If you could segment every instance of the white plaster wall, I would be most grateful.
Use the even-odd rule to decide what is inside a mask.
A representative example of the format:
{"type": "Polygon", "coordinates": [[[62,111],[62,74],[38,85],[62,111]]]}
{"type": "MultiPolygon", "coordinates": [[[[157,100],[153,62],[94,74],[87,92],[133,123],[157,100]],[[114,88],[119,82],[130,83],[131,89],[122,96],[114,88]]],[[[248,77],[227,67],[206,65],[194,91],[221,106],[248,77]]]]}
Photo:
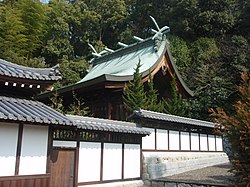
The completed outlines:
{"type": "Polygon", "coordinates": [[[179,131],[169,131],[169,149],[172,150],[179,150],[179,131]]]}
{"type": "Polygon", "coordinates": [[[142,149],[154,150],[155,148],[155,130],[151,128],[142,128],[148,131],[150,131],[151,134],[147,136],[143,137],[142,138],[142,149]]]}
{"type": "Polygon", "coordinates": [[[200,150],[199,149],[199,137],[198,133],[191,133],[191,150],[196,151],[200,150]]]}
{"type": "Polygon", "coordinates": [[[216,145],[217,151],[223,151],[223,141],[221,136],[216,136],[216,145]]]}
{"type": "Polygon", "coordinates": [[[18,124],[2,123],[0,123],[0,176],[9,176],[14,175],[15,170],[16,156],[17,145],[18,137],[18,124]]]}
{"type": "Polygon", "coordinates": [[[76,145],[77,145],[75,141],[62,141],[54,140],[53,143],[53,147],[76,147],[76,145]]]}
{"type": "Polygon", "coordinates": [[[208,135],[209,151],[215,151],[215,136],[213,135],[208,135]]]}
{"type": "Polygon", "coordinates": [[[140,144],[125,144],[124,147],[124,178],[136,178],[140,177],[140,156],[141,158],[140,151],[140,144]]]}
{"type": "Polygon", "coordinates": [[[207,135],[205,134],[200,134],[200,150],[203,151],[207,151],[208,150],[207,139],[207,135]]]}
{"type": "Polygon", "coordinates": [[[24,125],[23,132],[22,146],[21,153],[20,162],[19,173],[20,175],[33,174],[45,174],[46,172],[47,151],[48,137],[48,127],[42,126],[28,125],[24,125]]]}
{"type": "Polygon", "coordinates": [[[100,173],[101,153],[101,143],[89,142],[81,142],[80,145],[79,152],[79,156],[78,175],[78,181],[79,183],[82,182],[99,181],[100,179],[100,173]]]}
{"type": "Polygon", "coordinates": [[[190,150],[190,141],[189,132],[181,132],[181,150],[190,150]]]}
{"type": "Polygon", "coordinates": [[[103,180],[107,180],[120,179],[122,178],[121,173],[122,175],[122,144],[110,143],[104,143],[103,158],[103,180]]]}
{"type": "Polygon", "coordinates": [[[157,143],[157,148],[155,149],[160,150],[168,150],[168,131],[166,130],[161,129],[157,129],[156,133],[157,143]]]}

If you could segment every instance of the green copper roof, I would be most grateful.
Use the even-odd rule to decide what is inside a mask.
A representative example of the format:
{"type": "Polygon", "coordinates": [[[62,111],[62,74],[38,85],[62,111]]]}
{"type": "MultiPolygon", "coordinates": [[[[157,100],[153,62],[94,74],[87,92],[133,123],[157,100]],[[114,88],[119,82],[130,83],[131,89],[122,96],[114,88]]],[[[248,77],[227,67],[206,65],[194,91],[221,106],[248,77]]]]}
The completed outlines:
{"type": "MultiPolygon", "coordinates": [[[[95,50],[93,46],[89,44],[94,52],[92,54],[97,57],[91,60],[91,67],[87,75],[81,80],[75,84],[70,85],[60,88],[56,90],[58,93],[62,93],[78,89],[86,88],[106,81],[119,82],[125,82],[133,80],[133,76],[136,67],[140,60],[141,67],[140,68],[140,73],[142,73],[142,77],[146,76],[157,67],[162,60],[164,56],[168,59],[169,66],[173,71],[181,85],[184,89],[189,95],[193,96],[193,92],[188,88],[178,72],[174,61],[170,52],[168,39],[167,41],[166,37],[166,33],[169,32],[169,27],[165,26],[159,29],[159,27],[153,18],[151,18],[154,22],[156,26],[158,31],[152,29],[154,36],[144,40],[137,37],[133,37],[140,41],[131,45],[122,44],[123,47],[119,49],[114,51],[109,49],[105,49],[106,53],[103,51],[99,53],[95,50]]],[[[45,94],[41,97],[46,97],[49,93],[45,94]]]]}
{"type": "Polygon", "coordinates": [[[160,41],[150,38],[146,40],[121,49],[114,52],[98,58],[93,61],[93,65],[88,74],[78,83],[84,82],[98,78],[104,76],[105,80],[116,81],[125,81],[132,80],[135,69],[139,61],[141,65],[140,72],[144,74],[148,74],[149,70],[154,68],[155,65],[157,65],[158,59],[164,54],[167,41],[165,38],[160,41]],[[156,46],[158,42],[161,45],[156,46]]]}

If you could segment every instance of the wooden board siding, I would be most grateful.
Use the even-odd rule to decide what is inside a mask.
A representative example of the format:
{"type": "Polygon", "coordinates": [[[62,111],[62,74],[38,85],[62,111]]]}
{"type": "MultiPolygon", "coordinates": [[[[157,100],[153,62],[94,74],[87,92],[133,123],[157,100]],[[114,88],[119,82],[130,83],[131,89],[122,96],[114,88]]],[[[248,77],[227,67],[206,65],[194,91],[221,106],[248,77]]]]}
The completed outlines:
{"type": "Polygon", "coordinates": [[[75,170],[74,172],[75,167],[75,163],[76,149],[70,148],[62,148],[64,149],[57,148],[59,149],[55,149],[52,151],[51,160],[51,187],[71,187],[75,186],[75,170]]]}
{"type": "Polygon", "coordinates": [[[42,175],[34,175],[16,176],[4,177],[0,177],[0,187],[36,187],[50,187],[50,174],[44,174],[42,175]]]}

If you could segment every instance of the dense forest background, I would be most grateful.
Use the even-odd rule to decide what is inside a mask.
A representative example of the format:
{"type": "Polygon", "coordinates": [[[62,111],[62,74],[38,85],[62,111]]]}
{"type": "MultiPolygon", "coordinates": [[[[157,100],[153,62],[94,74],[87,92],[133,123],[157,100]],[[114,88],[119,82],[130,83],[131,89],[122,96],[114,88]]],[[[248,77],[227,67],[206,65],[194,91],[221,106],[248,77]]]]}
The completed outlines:
{"type": "Polygon", "coordinates": [[[144,39],[151,36],[150,29],[155,27],[149,17],[153,16],[161,27],[167,25],[171,30],[168,36],[171,46],[171,50],[182,77],[191,89],[195,91],[195,96],[187,101],[188,114],[192,117],[206,120],[210,117],[207,109],[221,107],[230,113],[234,113],[232,105],[237,99],[236,85],[240,84],[240,72],[249,71],[250,65],[250,1],[238,0],[123,0],[87,0],[65,1],[50,1],[47,5],[35,0],[2,0],[0,4],[0,58],[15,63],[35,67],[44,67],[60,64],[63,79],[58,86],[71,84],[81,79],[87,73],[88,62],[92,57],[91,50],[87,44],[91,43],[100,52],[104,46],[114,49],[118,49],[117,42],[121,41],[128,44],[133,43],[132,36],[136,35],[144,39]]]}

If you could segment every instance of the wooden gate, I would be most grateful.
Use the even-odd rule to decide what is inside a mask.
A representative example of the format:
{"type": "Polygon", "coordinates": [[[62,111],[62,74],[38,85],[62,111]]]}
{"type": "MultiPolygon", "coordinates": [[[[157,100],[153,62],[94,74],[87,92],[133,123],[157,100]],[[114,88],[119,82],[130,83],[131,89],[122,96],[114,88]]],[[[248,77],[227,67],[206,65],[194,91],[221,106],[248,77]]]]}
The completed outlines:
{"type": "Polygon", "coordinates": [[[51,155],[51,187],[74,187],[75,185],[75,167],[76,153],[76,149],[68,148],[54,148],[51,155]]]}

